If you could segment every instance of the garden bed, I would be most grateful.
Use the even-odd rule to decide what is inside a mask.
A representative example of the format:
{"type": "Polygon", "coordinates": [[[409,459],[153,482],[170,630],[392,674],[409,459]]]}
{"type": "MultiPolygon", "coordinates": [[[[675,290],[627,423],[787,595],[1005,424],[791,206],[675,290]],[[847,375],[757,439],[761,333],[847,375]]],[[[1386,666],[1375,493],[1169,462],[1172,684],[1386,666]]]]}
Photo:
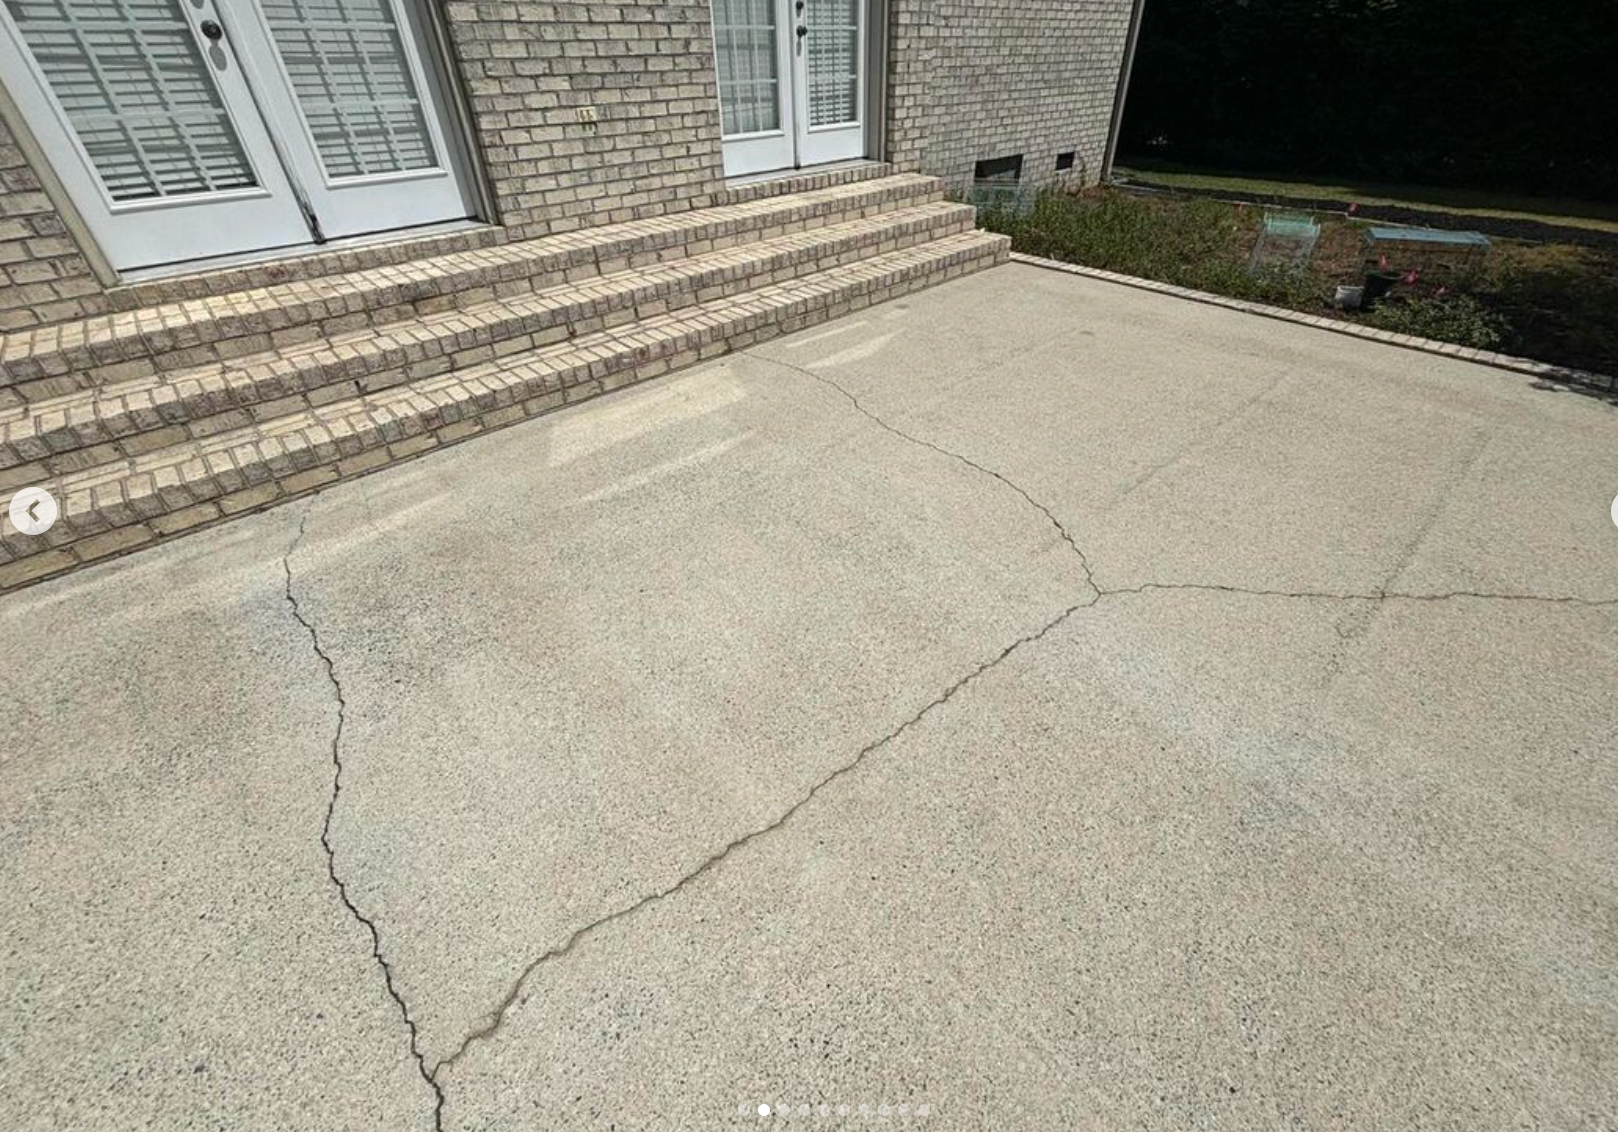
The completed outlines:
{"type": "Polygon", "coordinates": [[[1264,208],[1211,200],[1135,195],[1109,186],[1074,193],[1048,192],[1019,208],[1012,204],[979,206],[982,226],[1012,236],[1015,251],[1320,315],[1330,315],[1375,327],[1607,374],[1618,374],[1618,250],[1576,244],[1497,239],[1484,267],[1459,279],[1412,279],[1372,311],[1341,312],[1330,304],[1337,285],[1362,283],[1365,275],[1365,224],[1339,216],[1319,213],[1320,237],[1306,265],[1297,271],[1272,268],[1253,273],[1248,264],[1264,218],[1264,208]]]}

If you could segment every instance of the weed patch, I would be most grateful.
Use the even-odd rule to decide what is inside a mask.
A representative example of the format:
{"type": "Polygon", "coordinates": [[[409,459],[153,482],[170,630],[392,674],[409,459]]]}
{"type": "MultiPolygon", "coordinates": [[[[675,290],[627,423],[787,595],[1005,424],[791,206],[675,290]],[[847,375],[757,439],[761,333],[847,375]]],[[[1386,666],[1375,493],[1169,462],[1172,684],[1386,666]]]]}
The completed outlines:
{"type": "Polygon", "coordinates": [[[1103,186],[1078,192],[1047,191],[1022,208],[1009,204],[979,206],[979,222],[985,229],[1010,235],[1017,251],[1237,298],[1353,320],[1384,329],[1482,349],[1492,349],[1597,372],[1618,373],[1618,251],[1575,245],[1496,240],[1488,268],[1465,280],[1420,282],[1400,288],[1394,297],[1363,313],[1340,312],[1329,304],[1337,285],[1363,282],[1364,232],[1361,225],[1334,215],[1320,216],[1322,234],[1308,267],[1295,271],[1279,268],[1251,274],[1247,267],[1265,210],[1203,198],[1146,197],[1103,186]]]}

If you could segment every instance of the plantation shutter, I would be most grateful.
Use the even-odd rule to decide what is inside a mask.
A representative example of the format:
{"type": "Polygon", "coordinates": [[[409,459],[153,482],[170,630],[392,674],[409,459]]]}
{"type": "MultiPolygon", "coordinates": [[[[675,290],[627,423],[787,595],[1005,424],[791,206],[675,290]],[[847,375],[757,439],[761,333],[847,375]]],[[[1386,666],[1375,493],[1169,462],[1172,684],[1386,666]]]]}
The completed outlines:
{"type": "Polygon", "coordinates": [[[191,28],[176,0],[6,0],[9,12],[109,197],[119,202],[248,188],[258,182],[191,28]]]}
{"type": "Polygon", "coordinates": [[[713,0],[717,61],[724,136],[730,136],[780,130],[780,124],[776,37],[776,0],[713,0]]]}
{"type": "Polygon", "coordinates": [[[261,5],[299,107],[325,171],[332,180],[437,167],[438,161],[391,0],[261,0],[261,5]]]}
{"type": "Polygon", "coordinates": [[[810,126],[816,127],[858,122],[860,0],[808,0],[807,77],[810,126]]]}

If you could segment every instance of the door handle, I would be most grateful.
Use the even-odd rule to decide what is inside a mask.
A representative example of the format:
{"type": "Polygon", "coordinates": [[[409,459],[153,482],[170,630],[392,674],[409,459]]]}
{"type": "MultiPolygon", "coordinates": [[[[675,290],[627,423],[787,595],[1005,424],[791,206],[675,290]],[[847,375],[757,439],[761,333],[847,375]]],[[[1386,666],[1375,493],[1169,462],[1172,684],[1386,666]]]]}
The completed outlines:
{"type": "Polygon", "coordinates": [[[801,24],[796,28],[797,44],[797,51],[799,55],[803,54],[805,40],[810,31],[806,26],[801,24]]]}
{"type": "Polygon", "coordinates": [[[201,21],[200,29],[203,36],[211,42],[218,42],[224,37],[224,31],[220,24],[210,19],[201,21]]]}

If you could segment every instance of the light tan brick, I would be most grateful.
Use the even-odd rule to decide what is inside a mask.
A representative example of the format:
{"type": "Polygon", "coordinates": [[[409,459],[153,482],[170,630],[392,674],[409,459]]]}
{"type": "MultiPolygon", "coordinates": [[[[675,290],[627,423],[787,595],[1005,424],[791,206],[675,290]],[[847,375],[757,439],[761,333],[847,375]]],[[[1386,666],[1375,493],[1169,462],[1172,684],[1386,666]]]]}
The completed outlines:
{"type": "Polygon", "coordinates": [[[148,521],[148,525],[161,536],[169,536],[219,518],[222,514],[218,505],[213,502],[204,502],[177,511],[155,516],[148,521]]]}
{"type": "Polygon", "coordinates": [[[283,493],[279,483],[271,482],[254,486],[222,497],[217,501],[221,509],[227,514],[236,514],[263,506],[280,497],[283,493]]]}
{"type": "Polygon", "coordinates": [[[157,536],[152,529],[144,525],[136,525],[117,529],[76,541],[71,548],[75,556],[82,561],[90,561],[139,547],[154,540],[157,536]]]}
{"type": "Polygon", "coordinates": [[[0,566],[0,590],[9,589],[72,568],[78,561],[67,550],[55,549],[14,561],[0,566]]]}

